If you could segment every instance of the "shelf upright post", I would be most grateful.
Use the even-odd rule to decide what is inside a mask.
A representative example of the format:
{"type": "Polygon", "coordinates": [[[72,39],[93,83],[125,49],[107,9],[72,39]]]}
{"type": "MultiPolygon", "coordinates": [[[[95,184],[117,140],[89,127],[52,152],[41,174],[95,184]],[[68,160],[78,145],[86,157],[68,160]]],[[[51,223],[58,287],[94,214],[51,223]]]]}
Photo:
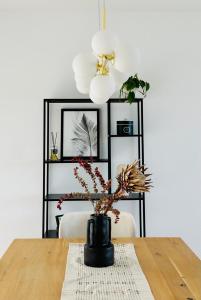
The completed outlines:
{"type": "Polygon", "coordinates": [[[45,228],[44,229],[45,221],[45,185],[46,169],[45,160],[46,142],[46,101],[44,98],[43,109],[43,194],[42,211],[42,238],[44,238],[45,228]]]}
{"type": "MultiPolygon", "coordinates": [[[[140,117],[141,117],[140,112],[139,99],[137,102],[137,107],[138,123],[138,162],[140,167],[141,161],[141,138],[140,136],[141,132],[140,121],[142,121],[140,117]]],[[[142,237],[142,210],[141,199],[139,199],[139,217],[140,233],[140,237],[142,237]]],[[[141,193],[138,194],[141,195],[141,193]]]]}
{"type": "MultiPolygon", "coordinates": [[[[110,98],[107,103],[107,127],[108,131],[107,129],[108,139],[108,180],[111,179],[111,136],[110,138],[111,132],[111,103],[110,98]]],[[[111,193],[111,186],[108,192],[111,193]]]]}
{"type": "MultiPolygon", "coordinates": [[[[141,126],[142,142],[142,165],[144,165],[144,133],[143,116],[143,99],[140,100],[141,108],[141,126]]],[[[143,201],[142,199],[143,203],[143,237],[146,237],[146,219],[145,221],[146,217],[145,204],[145,193],[143,193],[143,201]]]]}
{"type": "MultiPolygon", "coordinates": [[[[47,159],[49,159],[49,105],[50,103],[48,99],[47,104],[47,140],[46,147],[47,145],[46,152],[47,159]]],[[[46,183],[46,194],[48,197],[49,191],[49,164],[47,164],[47,168],[46,183]]],[[[49,203],[47,200],[46,207],[46,237],[48,237],[48,213],[49,207],[49,203]]]]}

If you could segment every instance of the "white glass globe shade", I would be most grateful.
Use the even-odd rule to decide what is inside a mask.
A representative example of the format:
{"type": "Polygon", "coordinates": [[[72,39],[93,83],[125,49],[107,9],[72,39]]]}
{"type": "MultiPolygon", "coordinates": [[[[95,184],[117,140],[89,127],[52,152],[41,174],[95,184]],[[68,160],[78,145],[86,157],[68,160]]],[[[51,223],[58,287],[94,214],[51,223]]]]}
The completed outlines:
{"type": "Polygon", "coordinates": [[[111,54],[114,50],[116,45],[117,39],[111,32],[107,31],[99,31],[93,36],[92,41],[92,48],[96,55],[97,54],[111,54]]]}
{"type": "Polygon", "coordinates": [[[123,84],[128,78],[128,77],[127,73],[120,72],[120,71],[116,69],[112,66],[110,66],[110,73],[114,80],[115,84],[117,90],[120,90],[123,84]]]}
{"type": "Polygon", "coordinates": [[[110,96],[109,95],[101,98],[102,97],[98,97],[94,95],[90,92],[89,95],[90,99],[96,104],[101,105],[105,103],[109,100],[110,96]]]}
{"type": "Polygon", "coordinates": [[[91,80],[94,78],[94,74],[93,76],[86,75],[88,76],[81,76],[75,73],[74,76],[74,78],[76,82],[76,83],[80,84],[79,83],[81,84],[90,85],[91,80]]]}
{"type": "Polygon", "coordinates": [[[86,85],[83,83],[77,83],[76,81],[76,87],[78,91],[82,94],[88,94],[89,93],[90,85],[86,85]]]}
{"type": "Polygon", "coordinates": [[[93,76],[96,74],[97,70],[97,59],[93,54],[87,53],[80,53],[75,57],[73,61],[72,66],[74,73],[79,75],[82,76],[93,76]]]}
{"type": "Polygon", "coordinates": [[[90,87],[90,83],[93,77],[89,76],[79,76],[75,74],[74,78],[75,78],[76,83],[76,87],[80,93],[84,94],[88,94],[89,92],[90,87]]]}
{"type": "Polygon", "coordinates": [[[108,97],[108,99],[110,98],[115,91],[115,83],[113,78],[109,75],[97,75],[91,80],[90,87],[90,92],[93,97],[99,98],[103,98],[108,97]]]}
{"type": "Polygon", "coordinates": [[[133,74],[135,70],[135,57],[134,52],[130,49],[121,45],[117,45],[119,46],[115,49],[115,60],[114,67],[121,72],[131,74],[133,74]]]}

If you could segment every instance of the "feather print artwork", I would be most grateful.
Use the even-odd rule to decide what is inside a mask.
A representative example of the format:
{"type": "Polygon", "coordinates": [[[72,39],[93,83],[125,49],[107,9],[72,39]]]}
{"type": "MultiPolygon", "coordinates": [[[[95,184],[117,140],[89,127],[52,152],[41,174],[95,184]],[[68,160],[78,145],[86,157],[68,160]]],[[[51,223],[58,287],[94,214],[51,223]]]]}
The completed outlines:
{"type": "Polygon", "coordinates": [[[75,155],[82,156],[87,156],[91,157],[96,155],[97,151],[97,124],[88,117],[87,117],[85,113],[82,113],[81,117],[78,121],[78,123],[74,122],[73,135],[72,141],[75,151],[75,155]]]}
{"type": "Polygon", "coordinates": [[[61,110],[61,159],[72,159],[75,157],[80,157],[88,159],[92,158],[99,159],[99,109],[78,108],[74,108],[68,109],[65,108],[61,110]]]}

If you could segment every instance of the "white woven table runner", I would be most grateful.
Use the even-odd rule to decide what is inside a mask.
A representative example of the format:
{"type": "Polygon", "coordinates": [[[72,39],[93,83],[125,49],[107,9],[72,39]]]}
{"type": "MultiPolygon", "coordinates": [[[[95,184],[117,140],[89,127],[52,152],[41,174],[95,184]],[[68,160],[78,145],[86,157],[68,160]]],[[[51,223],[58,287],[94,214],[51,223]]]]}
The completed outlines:
{"type": "Polygon", "coordinates": [[[115,265],[105,268],[95,268],[84,266],[84,244],[75,244],[70,244],[68,254],[66,271],[61,296],[61,300],[153,300],[154,298],[152,294],[148,283],[138,261],[133,245],[134,244],[115,244],[115,265]]]}

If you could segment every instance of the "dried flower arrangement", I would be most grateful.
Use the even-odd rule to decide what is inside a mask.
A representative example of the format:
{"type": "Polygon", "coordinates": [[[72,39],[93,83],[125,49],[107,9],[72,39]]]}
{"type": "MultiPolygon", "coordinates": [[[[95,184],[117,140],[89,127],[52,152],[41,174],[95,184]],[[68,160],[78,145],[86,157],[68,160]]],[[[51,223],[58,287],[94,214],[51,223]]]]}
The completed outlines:
{"type": "Polygon", "coordinates": [[[125,168],[123,168],[117,177],[118,186],[115,192],[111,194],[107,194],[111,186],[111,180],[107,181],[104,179],[98,167],[93,168],[91,163],[87,161],[80,158],[75,159],[79,166],[74,167],[74,175],[75,177],[83,188],[85,193],[72,193],[66,194],[60,198],[57,204],[57,208],[60,209],[63,202],[65,200],[77,197],[88,200],[92,203],[94,210],[95,215],[103,214],[107,214],[110,210],[116,217],[115,222],[118,222],[120,213],[118,209],[113,208],[113,204],[131,192],[148,192],[151,187],[151,179],[149,179],[150,174],[146,174],[147,168],[144,168],[144,166],[139,166],[139,162],[135,160],[132,164],[128,164],[125,168]],[[88,185],[84,179],[79,175],[79,168],[83,168],[85,172],[89,175],[93,183],[93,190],[95,194],[100,193],[100,197],[97,197],[97,200],[93,198],[91,193],[90,193],[88,185]],[[101,190],[98,189],[100,185],[101,190]]]}

